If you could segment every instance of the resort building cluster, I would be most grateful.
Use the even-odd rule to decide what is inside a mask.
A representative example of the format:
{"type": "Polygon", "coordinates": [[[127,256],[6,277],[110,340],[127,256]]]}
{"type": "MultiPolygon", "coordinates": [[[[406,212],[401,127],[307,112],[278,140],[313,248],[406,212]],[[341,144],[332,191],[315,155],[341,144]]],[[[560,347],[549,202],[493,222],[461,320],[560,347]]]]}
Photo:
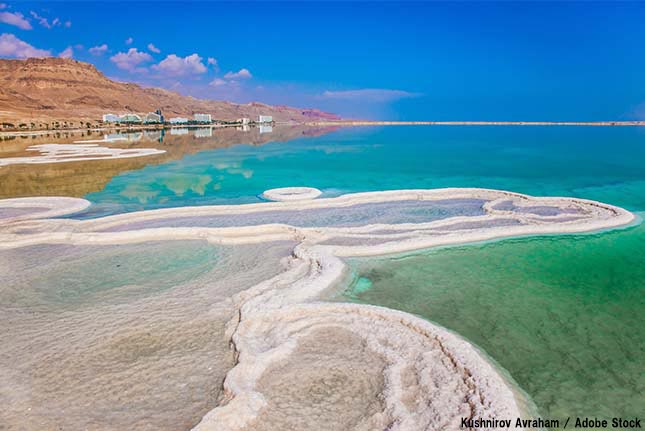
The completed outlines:
{"type": "Polygon", "coordinates": [[[128,113],[119,115],[111,113],[105,114],[102,117],[103,123],[127,124],[155,124],[182,125],[200,125],[223,124],[230,124],[246,126],[253,124],[260,126],[271,126],[273,123],[273,116],[259,115],[257,121],[253,121],[249,118],[242,118],[238,119],[234,122],[221,120],[214,120],[211,114],[201,113],[195,113],[192,118],[182,117],[174,117],[166,119],[159,108],[157,111],[148,113],[143,115],[132,113],[128,113]]]}

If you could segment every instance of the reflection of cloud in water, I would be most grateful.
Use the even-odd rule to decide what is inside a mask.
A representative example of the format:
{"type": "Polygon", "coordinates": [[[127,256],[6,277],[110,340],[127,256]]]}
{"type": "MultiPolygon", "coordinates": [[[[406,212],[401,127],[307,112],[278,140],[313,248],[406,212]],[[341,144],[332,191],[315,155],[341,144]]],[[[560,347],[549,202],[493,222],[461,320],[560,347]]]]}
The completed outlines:
{"type": "Polygon", "coordinates": [[[194,175],[176,174],[161,181],[161,184],[165,185],[167,188],[178,196],[183,196],[187,191],[191,191],[199,195],[204,195],[206,186],[213,181],[211,175],[194,175]]]}
{"type": "Polygon", "coordinates": [[[243,169],[240,162],[220,162],[213,165],[216,169],[224,171],[229,174],[234,175],[242,175],[244,178],[249,179],[253,176],[254,171],[250,169],[243,169]]]}
{"type": "Polygon", "coordinates": [[[159,195],[159,191],[153,190],[147,184],[128,184],[119,194],[129,199],[133,199],[138,201],[139,203],[144,204],[153,199],[159,195]]]}

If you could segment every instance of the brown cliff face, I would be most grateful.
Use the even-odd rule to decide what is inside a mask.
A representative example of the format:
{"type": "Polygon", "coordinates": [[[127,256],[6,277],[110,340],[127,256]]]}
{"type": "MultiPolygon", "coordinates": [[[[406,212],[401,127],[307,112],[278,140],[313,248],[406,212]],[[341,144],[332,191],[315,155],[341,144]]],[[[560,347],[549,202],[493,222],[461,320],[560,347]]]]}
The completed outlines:
{"type": "Polygon", "coordinates": [[[166,117],[179,115],[189,116],[196,112],[212,113],[214,119],[225,120],[234,120],[241,117],[255,117],[260,114],[273,116],[275,121],[295,121],[299,122],[340,119],[335,115],[312,109],[301,109],[284,106],[271,106],[255,102],[247,104],[237,104],[221,101],[198,99],[158,88],[145,88],[136,84],[116,82],[107,78],[91,64],[68,59],[50,58],[23,60],[0,60],[0,122],[31,123],[58,121],[90,122],[96,123],[105,112],[121,113],[126,112],[145,113],[161,108],[166,117]]]}

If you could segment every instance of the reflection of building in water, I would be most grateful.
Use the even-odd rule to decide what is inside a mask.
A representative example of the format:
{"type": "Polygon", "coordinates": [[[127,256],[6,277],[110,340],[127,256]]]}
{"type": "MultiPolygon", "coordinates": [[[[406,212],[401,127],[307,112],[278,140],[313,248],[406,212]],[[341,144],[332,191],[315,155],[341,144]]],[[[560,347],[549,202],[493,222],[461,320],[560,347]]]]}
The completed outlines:
{"type": "Polygon", "coordinates": [[[194,121],[198,123],[210,123],[212,122],[212,118],[211,114],[196,113],[195,115],[194,113],[194,121]]]}
{"type": "Polygon", "coordinates": [[[258,119],[258,123],[262,124],[263,123],[272,123],[273,121],[272,116],[269,116],[259,115],[258,119]]]}
{"type": "Polygon", "coordinates": [[[246,125],[238,126],[237,125],[236,130],[240,131],[247,132],[250,130],[250,126],[248,124],[244,124],[246,125]]]}
{"type": "Polygon", "coordinates": [[[144,131],[144,137],[149,140],[155,140],[161,142],[163,135],[163,130],[153,130],[149,131],[144,131]]]}
{"type": "Polygon", "coordinates": [[[134,132],[132,133],[117,133],[105,134],[103,138],[107,141],[117,140],[121,140],[136,141],[141,140],[143,136],[143,132],[134,132]]]}
{"type": "Polygon", "coordinates": [[[260,125],[259,128],[259,132],[260,134],[267,133],[271,133],[272,131],[272,126],[266,125],[260,125]]]}
{"type": "Polygon", "coordinates": [[[250,124],[250,118],[246,118],[240,118],[236,120],[236,122],[241,124],[242,125],[246,125],[250,124]]]}
{"type": "Polygon", "coordinates": [[[194,136],[197,138],[213,137],[212,131],[212,128],[208,127],[206,128],[198,128],[194,130],[194,136]]]}
{"type": "Polygon", "coordinates": [[[170,135],[186,135],[189,133],[189,129],[187,128],[171,128],[170,131],[170,135]]]}
{"type": "Polygon", "coordinates": [[[188,119],[183,117],[174,117],[169,119],[170,124],[186,124],[188,123],[188,119]]]}

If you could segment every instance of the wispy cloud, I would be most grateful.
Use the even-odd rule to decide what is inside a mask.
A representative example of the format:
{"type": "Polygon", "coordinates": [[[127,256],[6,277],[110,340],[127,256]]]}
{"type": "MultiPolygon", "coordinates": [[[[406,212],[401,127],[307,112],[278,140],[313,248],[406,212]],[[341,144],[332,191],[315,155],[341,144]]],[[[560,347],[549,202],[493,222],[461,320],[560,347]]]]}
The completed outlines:
{"type": "Polygon", "coordinates": [[[34,11],[30,11],[31,16],[43,27],[49,29],[60,26],[71,27],[71,21],[67,21],[63,23],[60,18],[56,17],[50,22],[48,18],[40,15],[34,11]]]}
{"type": "Polygon", "coordinates": [[[161,51],[161,50],[157,48],[154,44],[150,43],[147,46],[148,50],[151,52],[156,53],[160,53],[161,51]]]}
{"type": "MultiPolygon", "coordinates": [[[[32,28],[30,23],[21,13],[17,12],[11,13],[13,12],[0,12],[0,22],[3,23],[15,26],[23,30],[31,30],[32,28]]],[[[3,3],[4,7],[7,6],[3,3]]]]}
{"type": "Polygon", "coordinates": [[[210,82],[209,85],[213,87],[221,87],[225,86],[229,84],[229,83],[230,82],[220,78],[216,78],[210,82]]]}
{"type": "Polygon", "coordinates": [[[236,72],[229,72],[224,75],[225,80],[226,79],[232,80],[241,79],[248,79],[252,78],[252,75],[248,69],[244,68],[243,68],[236,72]]]}
{"type": "Polygon", "coordinates": [[[372,88],[368,89],[362,89],[339,91],[324,91],[318,98],[327,99],[350,100],[357,100],[377,102],[389,102],[405,98],[417,97],[421,94],[401,90],[385,89],[379,89],[372,88]]]}
{"type": "Polygon", "coordinates": [[[5,3],[0,3],[0,10],[7,8],[7,4],[5,3]]]}
{"type": "Polygon", "coordinates": [[[131,45],[133,43],[134,39],[132,37],[128,37],[125,41],[126,46],[127,45],[131,45]]]}
{"type": "Polygon", "coordinates": [[[224,80],[220,78],[216,78],[209,83],[210,86],[217,87],[223,86],[227,84],[227,81],[224,80]]]}
{"type": "Polygon", "coordinates": [[[12,34],[5,33],[5,34],[0,35],[0,56],[6,57],[17,58],[46,57],[51,56],[51,51],[40,49],[34,47],[28,43],[21,40],[12,34]]]}
{"type": "Polygon", "coordinates": [[[185,57],[180,57],[174,54],[169,55],[157,65],[152,66],[152,68],[161,74],[170,77],[175,77],[197,75],[203,74],[207,71],[207,67],[203,62],[203,58],[195,53],[185,57]]]}
{"type": "Polygon", "coordinates": [[[68,46],[66,49],[59,53],[58,57],[63,58],[73,58],[74,53],[73,48],[72,46],[68,46]]]}
{"type": "Polygon", "coordinates": [[[88,52],[89,51],[92,55],[99,56],[105,54],[108,50],[108,46],[107,44],[103,44],[101,45],[96,46],[89,48],[88,52]]]}
{"type": "Polygon", "coordinates": [[[118,68],[132,72],[142,72],[146,70],[144,68],[138,67],[143,63],[152,61],[152,56],[145,52],[138,51],[137,48],[131,48],[126,52],[120,52],[109,58],[118,68]]]}

